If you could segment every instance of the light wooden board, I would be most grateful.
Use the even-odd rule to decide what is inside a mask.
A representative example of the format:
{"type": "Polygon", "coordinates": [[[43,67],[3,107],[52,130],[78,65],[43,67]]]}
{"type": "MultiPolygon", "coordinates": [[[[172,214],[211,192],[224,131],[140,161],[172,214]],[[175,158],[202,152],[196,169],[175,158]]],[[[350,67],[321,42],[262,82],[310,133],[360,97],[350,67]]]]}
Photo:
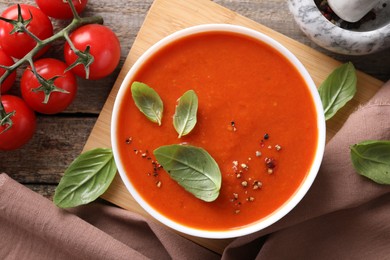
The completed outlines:
{"type": "MultiPolygon", "coordinates": [[[[224,23],[240,25],[257,30],[270,36],[281,43],[297,56],[307,69],[317,86],[337,67],[340,63],[298,42],[223,7],[209,0],[156,0],[151,7],[119,75],[85,146],[84,151],[97,147],[111,147],[110,138],[110,126],[111,114],[116,95],[125,76],[138,57],[157,41],[178,30],[195,25],[210,23],[224,23]]],[[[350,114],[360,105],[368,101],[382,86],[383,82],[358,71],[358,90],[355,98],[351,101],[333,118],[327,122],[327,141],[336,134],[350,114]]],[[[150,217],[134,200],[126,189],[118,174],[102,198],[121,207],[140,214],[146,217],[150,217]]],[[[231,239],[220,240],[197,238],[184,235],[186,237],[220,254],[231,239]]]]}

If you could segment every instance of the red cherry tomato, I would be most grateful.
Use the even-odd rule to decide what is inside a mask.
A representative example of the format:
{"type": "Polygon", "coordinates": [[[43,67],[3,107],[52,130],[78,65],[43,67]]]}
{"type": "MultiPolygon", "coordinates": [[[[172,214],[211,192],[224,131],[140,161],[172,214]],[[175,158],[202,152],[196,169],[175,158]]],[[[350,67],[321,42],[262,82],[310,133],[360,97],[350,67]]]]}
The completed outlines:
{"type": "Polygon", "coordinates": [[[43,103],[45,99],[45,95],[43,91],[33,91],[42,85],[31,70],[29,66],[24,72],[21,79],[21,92],[23,98],[32,109],[38,112],[46,114],[53,114],[61,112],[67,108],[71,104],[75,97],[77,90],[77,81],[75,76],[70,71],[64,72],[68,66],[64,62],[50,58],[44,58],[34,62],[35,69],[40,76],[47,80],[49,80],[56,76],[60,76],[54,80],[53,85],[58,88],[66,91],[69,93],[64,93],[55,91],[50,94],[47,104],[43,103]]]}
{"type": "MultiPolygon", "coordinates": [[[[18,59],[23,57],[36,46],[36,41],[26,33],[20,32],[9,34],[14,29],[13,25],[4,21],[0,21],[0,44],[2,48],[8,55],[18,59]]],[[[39,39],[43,40],[53,35],[53,27],[47,15],[45,14],[38,8],[30,5],[22,4],[21,6],[21,13],[24,20],[29,20],[32,16],[32,20],[28,24],[26,28],[39,39]]],[[[17,5],[13,5],[4,11],[1,16],[11,20],[18,20],[18,10],[17,5]]],[[[35,57],[42,55],[50,46],[45,46],[35,57]]]]}
{"type": "Polygon", "coordinates": [[[12,150],[17,149],[24,145],[31,139],[35,132],[36,126],[36,117],[34,113],[21,98],[15,96],[9,95],[3,95],[1,98],[5,111],[8,113],[15,111],[14,115],[9,118],[12,120],[12,126],[8,130],[3,132],[3,130],[7,128],[8,125],[0,125],[0,150],[12,150]]]}
{"type": "MultiPolygon", "coordinates": [[[[16,71],[14,71],[7,77],[3,83],[1,83],[1,92],[2,94],[8,91],[12,86],[16,78],[16,71]]],[[[9,56],[1,49],[0,50],[0,63],[1,65],[10,66],[14,64],[14,63],[13,59],[9,56]]],[[[0,69],[0,78],[6,71],[6,70],[1,68],[0,69]]]]}
{"type": "MultiPolygon", "coordinates": [[[[47,15],[54,18],[59,19],[71,19],[73,18],[73,14],[71,9],[68,3],[63,0],[35,0],[35,1],[41,10],[47,15]]],[[[73,3],[77,12],[79,14],[83,11],[87,4],[88,0],[72,0],[73,3]]]]}
{"type": "MultiPolygon", "coordinates": [[[[105,26],[97,24],[91,24],[80,27],[69,36],[76,49],[84,52],[89,45],[90,49],[90,53],[94,59],[93,63],[89,67],[89,79],[100,79],[112,73],[117,66],[120,60],[120,44],[118,39],[114,32],[105,26]]],[[[76,61],[78,57],[70,47],[67,42],[64,47],[64,55],[66,63],[70,65],[76,61]]],[[[78,76],[85,78],[86,76],[85,70],[83,65],[78,65],[71,70],[78,76]]]]}

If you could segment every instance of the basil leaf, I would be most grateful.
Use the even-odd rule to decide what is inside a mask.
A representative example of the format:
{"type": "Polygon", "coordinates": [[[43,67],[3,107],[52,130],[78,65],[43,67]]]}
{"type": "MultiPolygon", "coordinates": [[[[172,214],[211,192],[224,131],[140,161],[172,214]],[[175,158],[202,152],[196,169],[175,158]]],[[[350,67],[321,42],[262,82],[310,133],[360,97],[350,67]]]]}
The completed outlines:
{"type": "Polygon", "coordinates": [[[132,96],[135,103],[138,108],[148,119],[157,124],[161,125],[162,116],[163,112],[163,103],[159,95],[154,89],[143,83],[137,82],[133,82],[131,88],[132,96]]]}
{"type": "Polygon", "coordinates": [[[105,192],[111,183],[116,173],[117,169],[113,158],[112,149],[95,148],[82,154],[73,161],[62,177],[55,191],[53,201],[58,207],[65,208],[86,204],[96,199],[105,192]]]}
{"type": "Polygon", "coordinates": [[[189,90],[183,94],[183,96],[178,99],[178,104],[176,108],[173,120],[174,127],[179,134],[179,138],[190,133],[195,126],[197,122],[198,99],[196,94],[193,90],[189,90]]]}
{"type": "Polygon", "coordinates": [[[217,163],[206,150],[194,146],[173,144],[173,145],[162,146],[153,151],[157,160],[174,180],[186,190],[191,193],[196,197],[207,202],[213,201],[218,197],[221,186],[221,173],[217,163]]]}
{"type": "Polygon", "coordinates": [[[325,80],[320,86],[318,90],[322,101],[325,115],[325,119],[327,120],[334,116],[338,110],[344,106],[348,101],[352,99],[356,92],[356,86],[357,80],[355,68],[351,62],[348,62],[335,69],[325,80]]]}
{"type": "Polygon", "coordinates": [[[362,175],[380,184],[390,184],[390,141],[373,141],[369,140],[371,141],[366,141],[356,144],[351,147],[351,157],[353,165],[357,172],[362,175]]]}

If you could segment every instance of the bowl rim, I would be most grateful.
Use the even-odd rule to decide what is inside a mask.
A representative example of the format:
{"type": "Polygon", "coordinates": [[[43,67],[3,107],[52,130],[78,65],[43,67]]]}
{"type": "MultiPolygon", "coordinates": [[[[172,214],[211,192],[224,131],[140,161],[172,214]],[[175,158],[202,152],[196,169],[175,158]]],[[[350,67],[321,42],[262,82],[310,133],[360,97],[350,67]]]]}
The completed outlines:
{"type": "Polygon", "coordinates": [[[179,30],[163,38],[153,45],[143,53],[133,65],[127,73],[122,83],[115,99],[111,120],[111,141],[114,158],[121,178],[127,189],[139,205],[149,214],[155,219],[167,226],[175,230],[185,234],[197,237],[220,239],[238,237],[250,234],[263,229],[271,225],[282,218],[298,204],[310,188],[319,170],[324,152],[326,135],[326,128],[324,114],[321,101],[315,84],[308,72],[301,62],[288,49],[278,42],[270,37],[258,31],[240,25],[224,24],[202,24],[179,30]],[[156,210],[144,200],[131,183],[124,170],[118,151],[118,142],[116,127],[118,119],[118,113],[123,97],[129,86],[134,75],[145,61],[160,49],[178,39],[191,35],[209,31],[231,32],[245,35],[266,43],[280,53],[292,63],[300,73],[309,88],[315,107],[317,118],[318,137],[316,153],[314,157],[312,165],[309,172],[304,180],[290,199],[286,202],[274,212],[259,221],[247,225],[240,228],[223,231],[217,230],[206,230],[193,228],[176,222],[168,218],[156,210]]]}

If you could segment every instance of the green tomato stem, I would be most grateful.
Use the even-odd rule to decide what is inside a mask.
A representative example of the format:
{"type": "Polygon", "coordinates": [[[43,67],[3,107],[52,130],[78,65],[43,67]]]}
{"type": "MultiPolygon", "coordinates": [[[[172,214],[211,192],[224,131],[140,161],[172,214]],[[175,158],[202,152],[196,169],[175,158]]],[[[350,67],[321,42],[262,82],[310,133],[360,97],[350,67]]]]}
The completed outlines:
{"type": "Polygon", "coordinates": [[[73,14],[74,19],[79,20],[80,18],[79,14],[78,14],[76,9],[72,1],[70,0],[64,0],[69,4],[73,14]]]}
{"type": "Polygon", "coordinates": [[[13,123],[11,119],[11,118],[15,113],[15,111],[13,111],[9,113],[6,112],[3,104],[0,101],[0,126],[6,126],[0,133],[1,135],[4,131],[5,132],[11,128],[13,123]]]}

